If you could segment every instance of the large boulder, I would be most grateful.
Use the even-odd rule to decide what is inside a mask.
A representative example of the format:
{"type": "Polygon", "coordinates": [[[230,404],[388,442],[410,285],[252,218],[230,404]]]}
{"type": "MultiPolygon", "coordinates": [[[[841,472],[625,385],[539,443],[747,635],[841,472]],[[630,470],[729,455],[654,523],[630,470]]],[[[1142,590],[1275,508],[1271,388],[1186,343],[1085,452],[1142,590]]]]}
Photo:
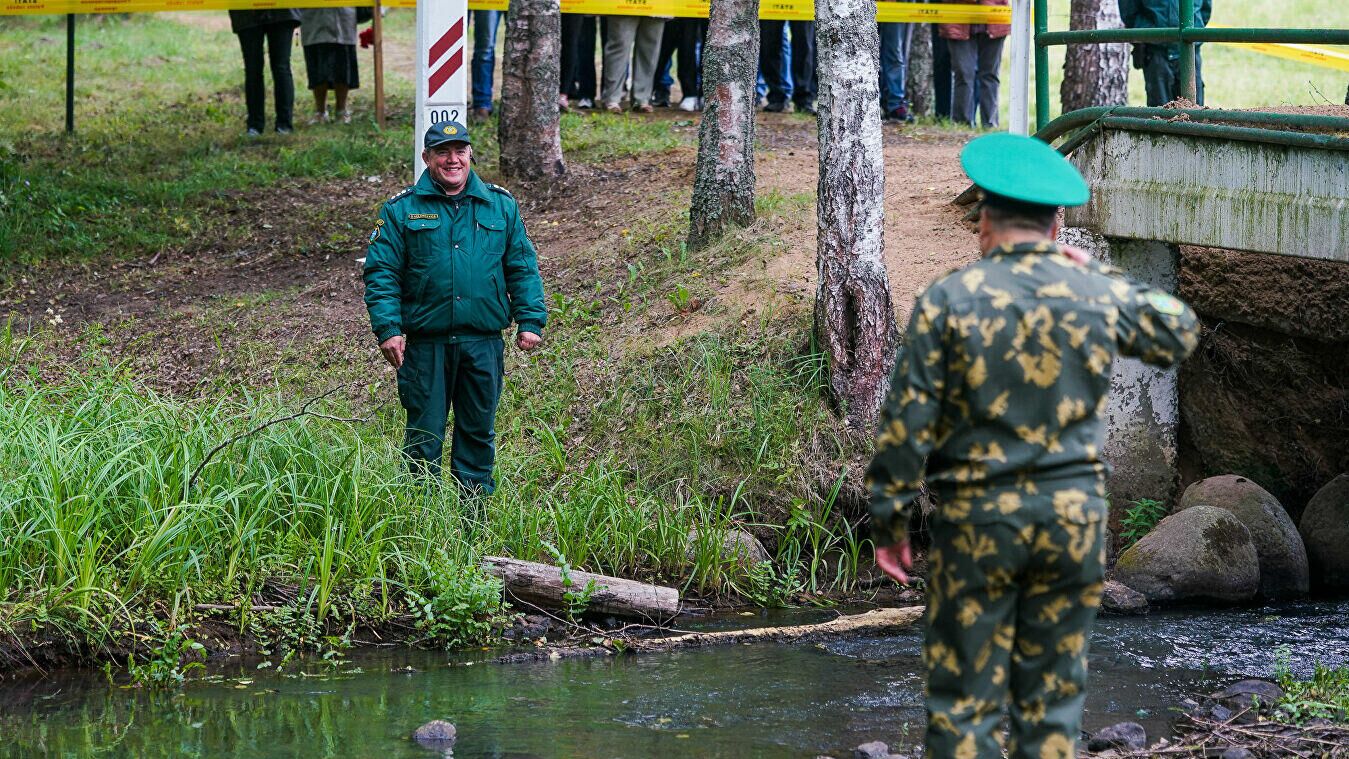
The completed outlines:
{"type": "Polygon", "coordinates": [[[1207,600],[1227,602],[1241,602],[1251,600],[1259,590],[1259,564],[1255,546],[1246,527],[1228,511],[1205,505],[1197,505],[1163,519],[1157,526],[1120,556],[1113,571],[1114,579],[1141,593],[1151,602],[1166,602],[1186,600],[1207,600]]]}
{"type": "Polygon", "coordinates": [[[1309,502],[1303,514],[1299,527],[1318,584],[1328,590],[1337,591],[1349,590],[1349,474],[1341,474],[1321,488],[1309,502]]]}
{"type": "Polygon", "coordinates": [[[1211,506],[1231,512],[1249,531],[1257,552],[1260,574],[1260,594],[1267,599],[1285,599],[1306,595],[1309,589],[1308,557],[1301,536],[1286,510],[1274,496],[1250,479],[1235,475],[1222,475],[1197,482],[1188,487],[1179,501],[1177,512],[1199,505],[1211,506]]]}

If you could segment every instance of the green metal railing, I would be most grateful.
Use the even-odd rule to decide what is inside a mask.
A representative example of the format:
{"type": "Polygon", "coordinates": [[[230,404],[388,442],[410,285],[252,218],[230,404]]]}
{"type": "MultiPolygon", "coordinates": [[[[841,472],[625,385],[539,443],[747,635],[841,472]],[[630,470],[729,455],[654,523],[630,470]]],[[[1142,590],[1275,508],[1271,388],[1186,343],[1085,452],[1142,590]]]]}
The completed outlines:
{"type": "MultiPolygon", "coordinates": [[[[1048,32],[1048,0],[1034,0],[1034,26],[1036,114],[1037,130],[1042,130],[1050,124],[1050,109],[1048,47],[1054,45],[1116,43],[1175,43],[1181,45],[1180,67],[1181,94],[1193,101],[1196,93],[1195,55],[1196,45],[1203,42],[1226,42],[1349,45],[1349,29],[1214,28],[1194,27],[1194,0],[1179,0],[1179,27],[1170,28],[1085,30],[1048,32]]],[[[1349,120],[1339,119],[1342,124],[1349,120]]]]}

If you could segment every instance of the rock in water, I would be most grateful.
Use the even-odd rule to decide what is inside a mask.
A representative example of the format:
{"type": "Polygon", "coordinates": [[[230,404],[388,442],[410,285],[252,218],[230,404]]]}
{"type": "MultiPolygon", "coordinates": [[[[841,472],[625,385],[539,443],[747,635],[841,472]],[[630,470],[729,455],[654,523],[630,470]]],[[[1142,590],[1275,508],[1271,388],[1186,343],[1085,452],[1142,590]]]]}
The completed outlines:
{"type": "Polygon", "coordinates": [[[457,736],[457,730],[454,724],[443,720],[433,720],[417,728],[413,735],[413,740],[424,747],[441,749],[453,746],[457,736]]]}
{"type": "Polygon", "coordinates": [[[1278,600],[1306,595],[1309,589],[1309,577],[1307,553],[1297,528],[1285,509],[1275,497],[1250,479],[1235,475],[1225,475],[1206,479],[1191,485],[1180,499],[1177,512],[1200,504],[1215,507],[1231,513],[1247,527],[1255,546],[1260,570],[1260,594],[1267,599],[1278,600]]]}
{"type": "Polygon", "coordinates": [[[1253,599],[1259,588],[1259,566],[1255,546],[1246,527],[1231,512],[1199,504],[1165,518],[1150,532],[1121,555],[1114,569],[1112,578],[1141,593],[1151,602],[1164,602],[1191,599],[1204,599],[1228,602],[1241,602],[1253,599]]]}
{"type": "MultiPolygon", "coordinates": [[[[773,560],[762,544],[754,535],[741,529],[731,528],[723,536],[719,550],[720,558],[732,559],[747,566],[773,560]]],[[[691,562],[699,551],[700,532],[695,528],[689,530],[687,556],[691,562]]]]}
{"type": "Polygon", "coordinates": [[[1299,528],[1306,547],[1308,558],[1318,585],[1333,591],[1349,590],[1349,474],[1341,474],[1321,488],[1310,500],[1302,516],[1299,528]]]}
{"type": "Polygon", "coordinates": [[[1141,750],[1147,747],[1147,735],[1144,727],[1140,724],[1133,722],[1122,722],[1105,728],[1092,735],[1087,746],[1089,751],[1098,752],[1110,749],[1141,750]]]}
{"type": "Polygon", "coordinates": [[[1134,615],[1145,614],[1149,608],[1147,598],[1142,594],[1114,580],[1109,580],[1104,583],[1102,594],[1102,608],[1110,612],[1125,615],[1134,615]]]}
{"type": "Polygon", "coordinates": [[[1229,707],[1239,709],[1245,709],[1254,707],[1258,704],[1261,709],[1268,709],[1275,705],[1283,698],[1284,692],[1277,684],[1264,680],[1253,679],[1239,681],[1228,686],[1219,692],[1212,694],[1211,698],[1224,702],[1229,707]]]}
{"type": "Polygon", "coordinates": [[[874,741],[860,745],[854,749],[852,755],[853,759],[887,759],[891,756],[887,744],[880,741],[874,741]]]}

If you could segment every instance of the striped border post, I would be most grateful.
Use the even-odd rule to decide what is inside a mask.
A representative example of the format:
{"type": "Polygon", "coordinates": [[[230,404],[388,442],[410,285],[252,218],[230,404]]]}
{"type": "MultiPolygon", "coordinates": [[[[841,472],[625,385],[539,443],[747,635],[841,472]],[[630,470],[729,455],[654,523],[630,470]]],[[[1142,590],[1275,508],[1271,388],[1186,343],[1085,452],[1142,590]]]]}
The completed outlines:
{"type": "Polygon", "coordinates": [[[413,183],[419,178],[424,167],[421,157],[423,135],[432,124],[445,120],[466,121],[468,108],[467,95],[469,54],[468,47],[468,9],[466,0],[420,0],[417,4],[417,79],[414,139],[413,183]]]}

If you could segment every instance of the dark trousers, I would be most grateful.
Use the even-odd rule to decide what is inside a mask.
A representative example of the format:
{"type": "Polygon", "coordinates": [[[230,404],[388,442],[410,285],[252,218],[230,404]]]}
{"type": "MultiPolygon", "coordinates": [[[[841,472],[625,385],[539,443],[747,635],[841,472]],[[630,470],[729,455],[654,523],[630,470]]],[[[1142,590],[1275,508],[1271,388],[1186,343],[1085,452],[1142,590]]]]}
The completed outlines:
{"type": "Polygon", "coordinates": [[[813,106],[816,96],[815,67],[816,63],[815,26],[813,21],[776,21],[760,21],[760,69],[768,89],[767,100],[770,105],[784,105],[789,96],[798,106],[813,106]],[[784,24],[790,24],[791,77],[789,82],[784,64],[783,33],[784,24]]]}
{"type": "Polygon", "coordinates": [[[969,40],[947,40],[954,80],[952,104],[952,120],[972,126],[975,124],[976,88],[977,82],[977,105],[983,127],[992,128],[998,125],[998,107],[1000,80],[999,70],[1004,38],[993,38],[985,33],[974,33],[969,40]]]}
{"type": "MultiPolygon", "coordinates": [[[[1176,99],[1182,92],[1179,71],[1179,58],[1171,58],[1165,46],[1148,45],[1145,51],[1144,66],[1143,70],[1148,107],[1159,107],[1176,99]]],[[[1202,105],[1204,101],[1204,90],[1201,72],[1201,57],[1197,45],[1195,54],[1196,96],[1196,103],[1202,105]]]]}
{"type": "Polygon", "coordinates": [[[700,51],[707,26],[707,20],[685,18],[676,18],[666,23],[657,63],[653,91],[658,99],[669,100],[669,84],[665,79],[672,58],[677,54],[676,68],[682,97],[701,97],[700,62],[700,51]]]}
{"type": "Polygon", "coordinates": [[[244,61],[245,81],[245,97],[247,112],[247,128],[261,132],[265,127],[265,86],[263,68],[265,44],[272,74],[275,93],[275,128],[279,130],[292,130],[294,87],[290,61],[294,26],[290,24],[269,24],[242,30],[238,34],[244,61]]]}
{"type": "Polygon", "coordinates": [[[945,40],[938,35],[938,25],[931,23],[932,47],[932,60],[934,83],[934,115],[940,118],[950,118],[952,111],[953,75],[948,46],[945,40]]]}
{"type": "Polygon", "coordinates": [[[504,366],[504,342],[500,337],[448,344],[409,342],[406,348],[404,364],[398,371],[399,397],[408,417],[403,450],[413,475],[436,478],[440,476],[444,442],[449,411],[454,413],[451,455],[451,474],[461,489],[489,494],[494,490],[495,414],[503,386],[504,366]]]}
{"type": "Polygon", "coordinates": [[[561,14],[561,64],[560,91],[571,98],[587,98],[593,100],[597,97],[597,83],[595,61],[597,16],[578,14],[561,14]]]}

